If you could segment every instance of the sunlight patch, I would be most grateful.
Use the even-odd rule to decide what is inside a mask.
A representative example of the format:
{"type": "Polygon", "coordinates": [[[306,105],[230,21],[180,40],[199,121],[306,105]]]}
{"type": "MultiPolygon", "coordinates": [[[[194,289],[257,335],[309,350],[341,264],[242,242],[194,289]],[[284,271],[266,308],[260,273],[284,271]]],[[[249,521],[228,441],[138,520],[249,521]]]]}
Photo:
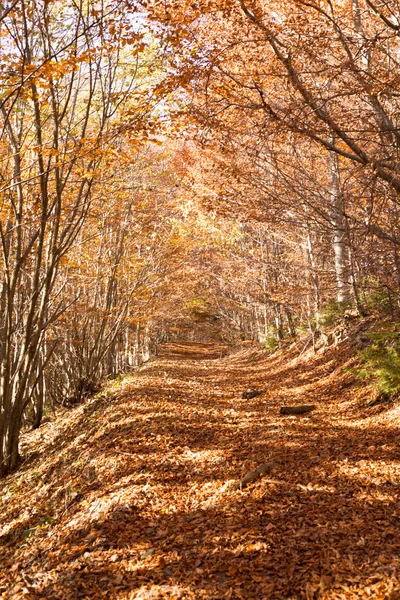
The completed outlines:
{"type": "Polygon", "coordinates": [[[385,497],[387,491],[390,498],[390,486],[398,486],[398,479],[400,476],[400,466],[398,461],[379,461],[361,460],[349,463],[346,459],[337,463],[338,473],[350,479],[355,480],[361,485],[368,486],[369,491],[375,486],[389,486],[382,492],[385,497]]]}
{"type": "Polygon", "coordinates": [[[150,587],[146,585],[142,586],[137,590],[131,593],[129,597],[130,600],[159,600],[167,598],[173,598],[179,600],[184,598],[195,598],[194,594],[187,589],[180,586],[172,585],[165,585],[151,585],[150,587]]]}
{"type": "Polygon", "coordinates": [[[225,455],[223,451],[209,450],[205,450],[193,451],[187,447],[183,449],[182,448],[182,452],[179,456],[179,460],[183,462],[195,462],[199,463],[208,462],[212,462],[217,463],[225,460],[225,455]]]}

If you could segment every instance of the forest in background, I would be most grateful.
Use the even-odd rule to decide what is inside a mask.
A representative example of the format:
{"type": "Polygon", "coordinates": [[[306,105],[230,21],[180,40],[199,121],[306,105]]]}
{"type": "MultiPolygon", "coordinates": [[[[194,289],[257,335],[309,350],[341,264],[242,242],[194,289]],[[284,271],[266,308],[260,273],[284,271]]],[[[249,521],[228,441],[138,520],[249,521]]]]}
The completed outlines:
{"type": "Polygon", "coordinates": [[[75,404],[96,390],[103,379],[131,370],[153,354],[158,343],[173,340],[225,341],[256,340],[272,350],[287,340],[307,333],[316,344],[324,327],[342,313],[349,317],[380,313],[395,320],[399,307],[400,258],[399,253],[400,131],[399,127],[400,9],[397,0],[211,1],[207,2],[8,0],[0,6],[0,148],[0,268],[0,471],[5,474],[17,466],[20,431],[26,425],[39,426],[46,410],[75,404]]]}

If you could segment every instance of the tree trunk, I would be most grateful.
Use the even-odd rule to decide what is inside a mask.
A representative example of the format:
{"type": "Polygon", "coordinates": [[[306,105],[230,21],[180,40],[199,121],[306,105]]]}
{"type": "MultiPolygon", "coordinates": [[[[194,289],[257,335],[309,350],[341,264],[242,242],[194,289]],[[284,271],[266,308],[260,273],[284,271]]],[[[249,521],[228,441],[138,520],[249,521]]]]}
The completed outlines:
{"type": "Polygon", "coordinates": [[[350,293],[350,288],[348,279],[349,267],[348,263],[346,222],[344,213],[343,198],[340,182],[340,173],[337,153],[329,152],[330,191],[329,191],[331,210],[331,220],[333,232],[332,240],[337,288],[337,302],[342,305],[349,301],[350,293]]]}

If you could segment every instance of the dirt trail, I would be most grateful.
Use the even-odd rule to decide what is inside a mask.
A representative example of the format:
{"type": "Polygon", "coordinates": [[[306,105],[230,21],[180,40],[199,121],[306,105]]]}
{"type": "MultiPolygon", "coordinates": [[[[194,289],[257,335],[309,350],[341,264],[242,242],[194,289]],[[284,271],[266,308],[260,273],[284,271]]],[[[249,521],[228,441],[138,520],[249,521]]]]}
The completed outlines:
{"type": "Polygon", "coordinates": [[[211,357],[227,354],[224,348],[176,345],[160,349],[160,357],[96,398],[26,436],[23,447],[27,457],[22,470],[0,483],[0,598],[7,599],[191,599],[344,599],[353,598],[399,600],[400,524],[399,410],[365,409],[366,392],[353,386],[352,376],[343,372],[342,366],[348,359],[345,349],[332,349],[320,355],[298,358],[298,349],[268,357],[260,351],[246,350],[217,359],[211,357]],[[228,492],[229,483],[271,459],[277,466],[243,491],[228,492]],[[279,416],[279,406],[293,402],[318,404],[316,411],[300,417],[279,416]],[[250,387],[263,388],[266,393],[249,401],[241,399],[242,392],[250,387]]]}

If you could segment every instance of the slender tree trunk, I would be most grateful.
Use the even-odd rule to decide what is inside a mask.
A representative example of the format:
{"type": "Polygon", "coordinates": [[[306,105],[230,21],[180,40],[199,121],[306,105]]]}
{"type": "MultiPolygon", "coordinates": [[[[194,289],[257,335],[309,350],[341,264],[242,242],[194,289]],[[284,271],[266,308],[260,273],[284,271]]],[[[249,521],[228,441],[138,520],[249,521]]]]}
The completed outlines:
{"type": "MultiPolygon", "coordinates": [[[[319,280],[314,253],[313,244],[310,225],[307,220],[307,244],[306,248],[308,268],[309,273],[312,284],[314,300],[314,305],[315,331],[319,332],[320,324],[320,311],[321,307],[320,286],[319,280]]],[[[314,329],[311,326],[310,329],[314,329]]]]}
{"type": "Polygon", "coordinates": [[[333,152],[328,152],[329,162],[330,184],[329,192],[331,209],[331,220],[333,231],[332,240],[337,288],[337,302],[342,305],[348,302],[350,297],[349,275],[349,271],[347,247],[347,237],[346,222],[344,213],[343,198],[341,189],[339,163],[337,154],[333,152]]]}

